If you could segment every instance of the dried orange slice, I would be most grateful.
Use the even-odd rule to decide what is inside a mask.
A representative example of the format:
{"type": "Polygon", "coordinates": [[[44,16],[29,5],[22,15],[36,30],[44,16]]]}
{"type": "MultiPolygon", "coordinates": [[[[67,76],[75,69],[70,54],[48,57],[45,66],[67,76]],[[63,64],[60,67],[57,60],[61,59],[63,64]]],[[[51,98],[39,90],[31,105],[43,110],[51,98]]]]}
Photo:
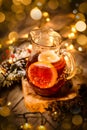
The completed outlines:
{"type": "Polygon", "coordinates": [[[48,88],[52,87],[55,83],[57,79],[58,76],[57,71],[54,66],[50,63],[46,62],[35,62],[31,64],[28,69],[28,76],[33,85],[34,85],[40,88],[48,88]]]}
{"type": "Polygon", "coordinates": [[[51,63],[52,63],[56,62],[60,60],[60,56],[59,58],[58,55],[52,50],[49,50],[45,51],[39,54],[38,59],[38,61],[47,61],[51,63]]]}

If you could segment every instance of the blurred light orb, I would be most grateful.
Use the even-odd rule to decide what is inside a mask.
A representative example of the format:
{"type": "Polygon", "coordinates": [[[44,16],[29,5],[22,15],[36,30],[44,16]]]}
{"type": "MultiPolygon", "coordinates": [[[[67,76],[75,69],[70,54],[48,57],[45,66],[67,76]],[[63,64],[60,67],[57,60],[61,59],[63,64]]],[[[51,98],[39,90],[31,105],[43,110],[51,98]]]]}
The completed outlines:
{"type": "Polygon", "coordinates": [[[32,125],[28,123],[26,123],[23,125],[23,129],[26,130],[27,130],[30,129],[28,130],[32,129],[32,125]]]}
{"type": "Polygon", "coordinates": [[[77,31],[82,32],[86,30],[86,23],[85,22],[80,20],[81,21],[79,21],[75,24],[77,31]]]}
{"type": "Polygon", "coordinates": [[[21,0],[21,3],[26,6],[30,4],[31,4],[32,0],[21,0]]]}
{"type": "Polygon", "coordinates": [[[48,7],[53,10],[57,9],[57,8],[59,5],[58,1],[56,0],[50,0],[48,3],[48,7]]]}
{"type": "Polygon", "coordinates": [[[77,20],[80,20],[85,21],[86,20],[84,14],[80,13],[77,13],[75,17],[76,17],[77,20]]]}
{"type": "Polygon", "coordinates": [[[2,48],[2,44],[0,44],[0,48],[2,48]]]}
{"type": "Polygon", "coordinates": [[[78,51],[82,52],[83,51],[82,47],[78,47],[78,51]]]}
{"type": "Polygon", "coordinates": [[[20,1],[22,0],[12,0],[13,4],[16,5],[20,5],[22,3],[20,1]]]}
{"type": "Polygon", "coordinates": [[[50,16],[49,15],[49,13],[47,12],[43,12],[43,16],[46,17],[50,16]]]}
{"type": "Polygon", "coordinates": [[[43,125],[41,125],[37,127],[37,130],[46,130],[46,127],[43,125]]]}
{"type": "Polygon", "coordinates": [[[37,5],[38,6],[42,6],[42,3],[38,2],[37,5]]]}
{"type": "Polygon", "coordinates": [[[35,1],[39,7],[40,6],[43,5],[46,1],[47,0],[35,0],[35,1]]]}
{"type": "Polygon", "coordinates": [[[77,14],[78,11],[75,9],[73,10],[73,14],[77,14]]]}
{"type": "Polygon", "coordinates": [[[70,39],[74,39],[75,37],[75,35],[72,31],[69,35],[68,33],[68,38],[70,39]]]}
{"type": "Polygon", "coordinates": [[[46,18],[46,22],[49,22],[50,20],[50,18],[46,18]]]}
{"type": "Polygon", "coordinates": [[[81,45],[82,46],[86,45],[87,43],[87,36],[83,34],[80,34],[77,38],[77,43],[81,45]]]}
{"type": "Polygon", "coordinates": [[[87,14],[87,2],[84,2],[80,4],[79,9],[80,12],[87,14]]]}
{"type": "Polygon", "coordinates": [[[26,16],[25,12],[17,14],[15,14],[16,19],[19,21],[20,21],[24,20],[26,16]]]}
{"type": "Polygon", "coordinates": [[[9,40],[16,41],[18,38],[18,33],[14,31],[12,32],[10,32],[8,36],[9,40]]]}
{"type": "Polygon", "coordinates": [[[76,29],[75,26],[72,26],[71,29],[72,32],[75,33],[78,31],[76,29]]]}
{"type": "Polygon", "coordinates": [[[42,14],[41,10],[37,7],[33,8],[30,12],[30,15],[33,20],[40,20],[42,18],[42,14]]]}
{"type": "Polygon", "coordinates": [[[0,23],[4,22],[5,20],[5,14],[1,12],[0,13],[0,23]]]}
{"type": "Polygon", "coordinates": [[[11,8],[13,12],[15,12],[17,14],[23,13],[24,11],[24,6],[22,5],[16,5],[12,4],[11,8]]]}

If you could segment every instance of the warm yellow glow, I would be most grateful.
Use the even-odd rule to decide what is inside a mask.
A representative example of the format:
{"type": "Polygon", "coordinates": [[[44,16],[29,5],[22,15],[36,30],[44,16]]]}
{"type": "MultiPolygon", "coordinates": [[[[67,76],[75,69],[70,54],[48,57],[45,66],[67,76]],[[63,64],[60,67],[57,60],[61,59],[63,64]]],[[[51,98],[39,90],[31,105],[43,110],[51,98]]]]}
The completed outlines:
{"type": "Polygon", "coordinates": [[[13,63],[13,59],[11,58],[10,57],[8,61],[11,65],[13,63]]]}
{"type": "Polygon", "coordinates": [[[70,47],[69,45],[67,49],[69,50],[73,50],[74,48],[74,47],[71,43],[70,47]]]}
{"type": "Polygon", "coordinates": [[[0,73],[5,74],[6,72],[6,70],[2,68],[0,68],[0,73]]]}
{"type": "Polygon", "coordinates": [[[83,46],[86,45],[87,45],[87,36],[83,34],[80,34],[77,38],[77,43],[83,46]]]}
{"type": "Polygon", "coordinates": [[[16,13],[17,14],[23,13],[24,11],[24,6],[22,5],[14,5],[14,3],[11,7],[12,11],[16,13]]]}
{"type": "Polygon", "coordinates": [[[76,26],[77,31],[82,32],[86,30],[86,23],[83,21],[78,21],[75,26],[76,26]]]}
{"type": "Polygon", "coordinates": [[[49,0],[48,5],[49,8],[54,10],[58,8],[57,7],[59,6],[59,4],[57,0],[53,1],[55,0],[49,0]]]}
{"type": "Polygon", "coordinates": [[[0,12],[0,23],[4,22],[5,20],[5,14],[2,12],[0,12]]]}
{"type": "Polygon", "coordinates": [[[50,16],[49,15],[48,12],[43,12],[43,16],[46,17],[50,16]]]}
{"type": "Polygon", "coordinates": [[[50,18],[46,18],[46,22],[49,22],[50,20],[50,18]]]}
{"type": "Polygon", "coordinates": [[[7,39],[6,44],[13,44],[14,40],[8,40],[7,39]]]}
{"type": "Polygon", "coordinates": [[[47,130],[45,126],[43,125],[39,125],[41,126],[38,126],[37,130],[47,130]]]}
{"type": "Polygon", "coordinates": [[[40,20],[42,18],[42,14],[41,10],[37,7],[33,8],[30,12],[30,15],[32,19],[36,20],[40,20]]]}
{"type": "Polygon", "coordinates": [[[10,106],[11,104],[10,100],[7,104],[7,106],[10,106]]]}
{"type": "Polygon", "coordinates": [[[68,34],[68,38],[70,39],[74,39],[75,38],[75,34],[72,32],[73,33],[68,34]]]}
{"type": "Polygon", "coordinates": [[[22,0],[12,0],[13,4],[18,5],[22,4],[21,3],[20,1],[22,0]]]}
{"type": "Polygon", "coordinates": [[[71,29],[72,32],[75,33],[78,31],[76,29],[75,26],[72,26],[71,29]]]}
{"type": "Polygon", "coordinates": [[[25,123],[23,127],[23,129],[27,130],[32,128],[32,125],[28,123],[25,123]]]}
{"type": "Polygon", "coordinates": [[[66,42],[65,45],[67,48],[69,44],[66,42]]]}
{"type": "Polygon", "coordinates": [[[26,16],[25,12],[24,12],[17,14],[16,12],[15,17],[18,21],[24,20],[26,16]]]}
{"type": "Polygon", "coordinates": [[[33,45],[29,44],[28,49],[32,50],[32,46],[33,45]]]}
{"type": "Polygon", "coordinates": [[[83,51],[82,47],[78,47],[78,51],[83,51]]]}
{"type": "Polygon", "coordinates": [[[0,48],[2,48],[2,44],[0,44],[0,48]]]}
{"type": "Polygon", "coordinates": [[[82,2],[79,7],[79,11],[83,13],[86,13],[87,15],[87,0],[86,2],[82,2]]]}
{"type": "Polygon", "coordinates": [[[24,34],[20,37],[22,38],[26,38],[27,39],[28,38],[28,34],[26,34],[28,33],[24,34]]]}
{"type": "Polygon", "coordinates": [[[77,20],[80,20],[85,21],[86,19],[85,20],[85,15],[81,13],[77,13],[76,16],[75,16],[77,20]]]}
{"type": "Polygon", "coordinates": [[[8,36],[9,40],[13,41],[13,42],[17,40],[18,38],[18,33],[14,31],[12,32],[10,32],[8,36]]]}
{"type": "Polygon", "coordinates": [[[32,0],[20,0],[22,4],[26,5],[24,6],[31,4],[32,0]]]}

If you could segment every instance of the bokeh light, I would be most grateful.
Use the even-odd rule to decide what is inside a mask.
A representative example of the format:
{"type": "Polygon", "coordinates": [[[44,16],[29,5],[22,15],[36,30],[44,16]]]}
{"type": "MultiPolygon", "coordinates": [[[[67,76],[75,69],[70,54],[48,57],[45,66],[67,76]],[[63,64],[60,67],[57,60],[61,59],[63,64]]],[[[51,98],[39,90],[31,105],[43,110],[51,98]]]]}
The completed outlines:
{"type": "Polygon", "coordinates": [[[86,23],[83,21],[79,21],[75,24],[77,31],[82,32],[86,30],[86,23]]]}
{"type": "Polygon", "coordinates": [[[75,17],[78,21],[79,20],[85,21],[86,19],[85,20],[85,15],[81,13],[77,13],[75,17]]]}
{"type": "Polygon", "coordinates": [[[8,36],[9,40],[12,40],[13,42],[17,40],[18,38],[18,33],[14,31],[12,32],[10,32],[8,36]]]}
{"type": "Polygon", "coordinates": [[[42,18],[42,14],[41,10],[37,7],[33,8],[30,12],[30,15],[33,20],[40,20],[42,18]]]}
{"type": "Polygon", "coordinates": [[[5,20],[5,14],[2,12],[0,12],[0,23],[4,22],[5,20]]]}
{"type": "Polygon", "coordinates": [[[32,0],[21,0],[21,3],[26,6],[30,4],[31,4],[32,0]]]}
{"type": "Polygon", "coordinates": [[[49,8],[53,10],[57,9],[59,5],[59,2],[56,0],[55,1],[55,3],[53,0],[49,0],[48,5],[49,8]]]}
{"type": "Polygon", "coordinates": [[[87,44],[87,36],[83,34],[79,34],[81,35],[78,35],[77,39],[77,43],[83,46],[87,44]]]}
{"type": "Polygon", "coordinates": [[[21,3],[21,1],[19,0],[12,0],[13,4],[16,5],[20,5],[21,3]]]}
{"type": "Polygon", "coordinates": [[[79,9],[80,12],[83,13],[87,14],[87,2],[84,2],[80,4],[79,9]]]}

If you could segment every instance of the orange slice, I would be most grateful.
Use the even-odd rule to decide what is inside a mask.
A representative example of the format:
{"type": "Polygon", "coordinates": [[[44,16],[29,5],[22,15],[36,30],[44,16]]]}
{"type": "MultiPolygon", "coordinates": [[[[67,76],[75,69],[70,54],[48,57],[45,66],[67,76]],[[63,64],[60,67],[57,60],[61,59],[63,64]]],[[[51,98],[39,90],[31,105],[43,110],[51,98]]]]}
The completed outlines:
{"type": "Polygon", "coordinates": [[[39,54],[38,59],[38,61],[47,61],[51,63],[52,63],[56,62],[60,60],[60,56],[59,58],[58,55],[52,50],[49,50],[45,51],[39,54]]]}
{"type": "Polygon", "coordinates": [[[57,79],[58,75],[56,70],[54,66],[50,63],[46,62],[35,62],[31,64],[28,69],[28,76],[33,85],[34,85],[40,88],[48,88],[52,87],[55,83],[57,79]]]}

